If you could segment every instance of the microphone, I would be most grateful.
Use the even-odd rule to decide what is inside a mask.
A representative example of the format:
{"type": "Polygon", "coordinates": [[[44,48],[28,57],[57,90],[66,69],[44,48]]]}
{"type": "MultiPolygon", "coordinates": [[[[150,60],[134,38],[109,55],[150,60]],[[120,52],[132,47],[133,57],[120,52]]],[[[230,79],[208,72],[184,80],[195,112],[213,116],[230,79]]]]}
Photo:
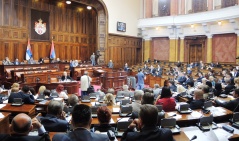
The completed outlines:
{"type": "Polygon", "coordinates": [[[189,140],[192,141],[194,140],[197,139],[197,136],[195,135],[189,140]]]}

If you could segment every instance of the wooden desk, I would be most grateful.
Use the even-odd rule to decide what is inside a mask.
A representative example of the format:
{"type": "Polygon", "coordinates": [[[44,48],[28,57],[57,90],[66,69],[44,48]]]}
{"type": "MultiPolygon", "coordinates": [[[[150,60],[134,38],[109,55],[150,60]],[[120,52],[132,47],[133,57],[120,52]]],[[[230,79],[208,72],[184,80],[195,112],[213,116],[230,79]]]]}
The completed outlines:
{"type": "Polygon", "coordinates": [[[0,133],[3,134],[9,134],[10,133],[9,124],[9,117],[11,113],[7,112],[0,112],[5,116],[2,118],[0,118],[0,127],[3,127],[1,128],[0,129],[0,133]]]}
{"type": "Polygon", "coordinates": [[[11,106],[11,104],[6,104],[5,106],[0,109],[0,112],[9,112],[13,115],[19,114],[20,113],[24,113],[30,116],[30,117],[34,117],[35,115],[35,109],[36,105],[26,104],[21,105],[23,106],[11,106]]]}

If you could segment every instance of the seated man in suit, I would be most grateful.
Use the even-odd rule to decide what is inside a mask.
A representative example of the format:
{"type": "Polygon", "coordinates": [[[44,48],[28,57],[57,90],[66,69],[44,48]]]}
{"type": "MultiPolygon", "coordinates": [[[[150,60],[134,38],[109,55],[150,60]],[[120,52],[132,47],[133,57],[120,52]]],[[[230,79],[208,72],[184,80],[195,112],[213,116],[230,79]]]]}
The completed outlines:
{"type": "Polygon", "coordinates": [[[109,68],[113,69],[114,65],[111,59],[108,64],[108,68],[109,68]]]}
{"type": "Polygon", "coordinates": [[[161,128],[157,127],[158,117],[158,111],[156,107],[157,106],[147,104],[140,106],[139,119],[134,119],[132,123],[128,126],[128,128],[124,133],[121,139],[123,141],[157,141],[155,140],[162,141],[174,141],[171,130],[166,128],[161,128]],[[138,127],[138,129],[141,131],[139,132],[134,132],[133,128],[138,127]]]}
{"type": "Polygon", "coordinates": [[[14,62],[14,65],[19,65],[20,63],[18,59],[16,58],[14,62]]]}
{"type": "Polygon", "coordinates": [[[46,131],[53,132],[66,132],[69,126],[68,122],[65,119],[65,113],[63,111],[63,103],[61,101],[57,101],[53,100],[49,102],[47,109],[47,113],[45,117],[41,116],[42,117],[38,117],[39,121],[43,124],[46,130],[46,131]]]}
{"type": "Polygon", "coordinates": [[[67,74],[66,70],[65,72],[64,70],[63,75],[61,78],[62,81],[68,81],[68,80],[72,81],[72,78],[68,75],[67,74]]]}
{"type": "Polygon", "coordinates": [[[236,99],[232,100],[231,100],[227,102],[220,102],[220,101],[216,99],[214,102],[216,103],[216,105],[226,108],[234,112],[239,112],[239,105],[238,107],[239,103],[239,89],[235,89],[233,92],[233,97],[236,99]]]}
{"type": "Polygon", "coordinates": [[[32,56],[28,61],[28,64],[36,64],[35,60],[34,60],[32,56]]]}
{"type": "Polygon", "coordinates": [[[40,141],[50,141],[50,137],[49,136],[46,132],[43,125],[35,118],[31,119],[28,115],[22,113],[17,115],[16,115],[13,119],[9,128],[10,128],[11,133],[10,135],[6,134],[0,134],[0,140],[3,141],[40,141]],[[30,136],[28,135],[29,133],[32,129],[37,129],[38,131],[38,136],[30,136]]]}
{"type": "Polygon", "coordinates": [[[13,63],[8,59],[10,58],[6,57],[5,58],[2,62],[3,65],[13,65],[13,63]]]}
{"type": "Polygon", "coordinates": [[[179,72],[179,75],[177,81],[181,84],[183,84],[186,80],[185,74],[183,72],[179,72]]]}
{"type": "Polygon", "coordinates": [[[30,88],[26,85],[24,85],[21,90],[20,92],[16,93],[11,93],[11,94],[8,99],[8,103],[12,103],[14,102],[14,98],[20,98],[22,99],[22,103],[23,102],[26,104],[34,104],[35,100],[34,101],[34,97],[30,92],[30,88]]]}
{"type": "Polygon", "coordinates": [[[129,68],[127,63],[125,63],[124,70],[124,71],[128,72],[129,68]]]}
{"type": "Polygon", "coordinates": [[[75,106],[72,113],[72,124],[74,129],[73,131],[66,134],[58,134],[54,135],[52,141],[108,141],[109,139],[107,135],[100,134],[96,134],[96,133],[90,131],[91,124],[92,120],[91,115],[91,108],[87,105],[81,104],[75,106]]]}
{"type": "Polygon", "coordinates": [[[190,107],[192,110],[197,109],[201,109],[204,104],[204,100],[205,101],[203,97],[203,91],[201,90],[195,90],[194,93],[194,101],[193,99],[190,103],[190,101],[188,102],[190,105],[190,107]]]}

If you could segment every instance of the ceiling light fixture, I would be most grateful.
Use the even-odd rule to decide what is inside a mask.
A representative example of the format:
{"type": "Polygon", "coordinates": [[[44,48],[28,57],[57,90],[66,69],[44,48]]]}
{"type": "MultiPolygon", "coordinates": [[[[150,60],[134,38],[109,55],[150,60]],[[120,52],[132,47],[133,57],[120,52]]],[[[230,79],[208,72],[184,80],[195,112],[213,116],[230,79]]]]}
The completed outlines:
{"type": "Polygon", "coordinates": [[[93,8],[91,6],[87,6],[87,9],[90,10],[93,8]]]}
{"type": "Polygon", "coordinates": [[[66,0],[66,4],[71,4],[71,1],[70,0],[66,0]]]}
{"type": "Polygon", "coordinates": [[[221,27],[222,22],[220,21],[219,20],[218,25],[220,25],[221,27]]]}
{"type": "Polygon", "coordinates": [[[191,24],[191,28],[194,28],[194,24],[191,24]]]}

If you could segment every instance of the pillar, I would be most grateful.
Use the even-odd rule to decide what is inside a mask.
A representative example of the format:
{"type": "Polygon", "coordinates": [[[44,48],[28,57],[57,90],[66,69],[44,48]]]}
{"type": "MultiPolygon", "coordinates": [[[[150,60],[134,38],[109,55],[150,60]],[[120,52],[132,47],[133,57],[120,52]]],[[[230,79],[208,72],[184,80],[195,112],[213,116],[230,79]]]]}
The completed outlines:
{"type": "Polygon", "coordinates": [[[212,61],[212,36],[210,35],[208,36],[207,37],[207,63],[213,62],[212,61]]]}
{"type": "Polygon", "coordinates": [[[184,38],[180,38],[180,62],[184,62],[184,38]]]}
{"type": "Polygon", "coordinates": [[[213,0],[208,0],[208,11],[212,11],[213,9],[213,0]]]}
{"type": "Polygon", "coordinates": [[[178,11],[178,0],[171,0],[170,3],[170,15],[172,16],[177,15],[178,11]]]}
{"type": "Polygon", "coordinates": [[[144,39],[144,43],[142,44],[144,44],[143,51],[143,61],[148,60],[146,59],[150,58],[150,52],[151,44],[152,40],[150,38],[148,39],[144,39]]]}
{"type": "Polygon", "coordinates": [[[181,0],[181,10],[180,14],[183,15],[185,14],[185,0],[181,0]]]}
{"type": "Polygon", "coordinates": [[[177,58],[178,51],[176,50],[178,50],[177,43],[178,45],[177,39],[173,38],[171,39],[170,40],[169,56],[169,60],[170,62],[174,62],[178,61],[177,58]]]}
{"type": "MultiPolygon", "coordinates": [[[[236,53],[236,57],[239,57],[239,32],[237,35],[237,44],[236,53]]],[[[236,59],[236,62],[239,63],[239,59],[236,59]]]]}

